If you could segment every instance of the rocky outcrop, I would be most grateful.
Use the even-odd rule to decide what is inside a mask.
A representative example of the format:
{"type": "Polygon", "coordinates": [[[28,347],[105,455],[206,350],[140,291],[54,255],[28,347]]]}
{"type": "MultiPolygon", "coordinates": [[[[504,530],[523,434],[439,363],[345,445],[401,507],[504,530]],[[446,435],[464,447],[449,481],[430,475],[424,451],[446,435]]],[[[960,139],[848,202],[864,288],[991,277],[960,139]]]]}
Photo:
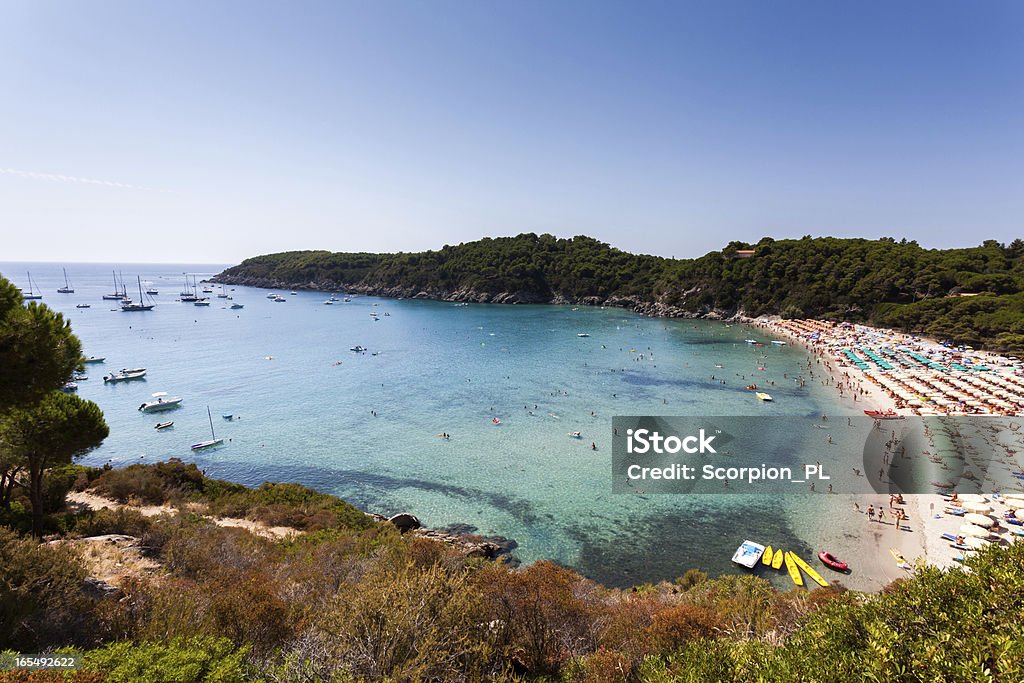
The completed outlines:
{"type": "Polygon", "coordinates": [[[396,527],[403,533],[423,527],[420,521],[416,516],[409,513],[399,513],[389,518],[388,521],[396,527]]]}
{"type": "MultiPolygon", "coordinates": [[[[518,566],[519,560],[510,553],[519,545],[516,541],[499,536],[493,537],[484,537],[455,528],[446,529],[422,529],[415,532],[417,536],[426,538],[459,548],[467,557],[494,560],[500,558],[512,566],[518,566]]],[[[467,526],[466,529],[476,529],[467,526]]]]}

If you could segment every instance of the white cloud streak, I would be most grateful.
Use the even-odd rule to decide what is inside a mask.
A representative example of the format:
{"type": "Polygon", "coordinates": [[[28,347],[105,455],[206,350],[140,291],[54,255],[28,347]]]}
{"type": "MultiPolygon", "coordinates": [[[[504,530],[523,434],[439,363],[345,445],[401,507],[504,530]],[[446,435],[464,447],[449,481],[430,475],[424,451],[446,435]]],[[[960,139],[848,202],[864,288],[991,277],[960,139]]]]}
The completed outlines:
{"type": "Polygon", "coordinates": [[[173,191],[146,187],[113,181],[41,172],[9,168],[0,168],[0,174],[11,175],[29,179],[57,182],[65,182],[101,186],[122,189],[142,191],[151,191],[165,193],[173,193],[173,191]]]}

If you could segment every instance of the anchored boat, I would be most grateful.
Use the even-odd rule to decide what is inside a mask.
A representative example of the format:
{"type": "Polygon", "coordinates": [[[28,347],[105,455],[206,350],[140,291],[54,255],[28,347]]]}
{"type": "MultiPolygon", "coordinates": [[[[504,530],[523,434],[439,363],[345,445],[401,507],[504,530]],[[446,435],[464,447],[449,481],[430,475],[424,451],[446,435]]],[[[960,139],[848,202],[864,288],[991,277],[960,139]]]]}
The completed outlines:
{"type": "Polygon", "coordinates": [[[152,395],[155,400],[143,403],[139,406],[138,410],[142,412],[157,412],[172,409],[181,405],[183,399],[179,397],[168,397],[166,392],[157,392],[152,395]]]}

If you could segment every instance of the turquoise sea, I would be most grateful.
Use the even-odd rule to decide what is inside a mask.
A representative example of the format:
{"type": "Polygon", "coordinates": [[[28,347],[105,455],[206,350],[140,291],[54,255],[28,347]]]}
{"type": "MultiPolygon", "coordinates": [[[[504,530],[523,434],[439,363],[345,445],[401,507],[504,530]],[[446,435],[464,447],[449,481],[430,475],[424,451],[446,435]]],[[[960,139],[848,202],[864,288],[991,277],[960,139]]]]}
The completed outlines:
{"type": "Polygon", "coordinates": [[[768,339],[748,327],[717,322],[645,318],[624,310],[561,306],[456,305],[452,303],[363,297],[324,306],[329,293],[299,292],[280,304],[267,299],[268,290],[237,287],[226,292],[245,309],[229,310],[225,299],[213,298],[208,309],[177,301],[186,270],[202,278],[219,272],[221,266],[71,264],[67,269],[75,294],[56,293],[63,280],[60,264],[1,264],[3,275],[25,288],[28,269],[45,303],[68,316],[88,355],[105,356],[105,364],[90,365],[77,393],[101,405],[112,432],[104,444],[82,460],[87,464],[150,462],[171,457],[194,460],[211,475],[253,485],[268,480],[299,482],[338,495],[364,509],[384,514],[411,511],[429,526],[469,525],[478,533],[513,538],[522,561],[551,558],[607,584],[620,585],[675,578],[694,565],[715,573],[735,571],[728,558],[745,537],[809,553],[827,542],[833,549],[856,546],[855,523],[839,496],[613,496],[610,473],[612,415],[806,415],[843,413],[834,396],[816,381],[801,387],[791,379],[805,371],[809,356],[800,348],[746,345],[744,338],[768,339]],[[111,268],[123,272],[131,296],[137,275],[160,290],[152,312],[124,313],[100,296],[112,290],[111,268]],[[158,390],[185,398],[182,408],[153,416],[136,408],[158,390]],[[104,386],[102,375],[121,367],[147,367],[146,380],[104,386]],[[223,448],[193,455],[189,444],[209,437],[208,405],[217,435],[229,441],[223,448]],[[770,387],[775,403],[760,403],[743,387],[752,380],[770,387]],[[168,418],[176,424],[158,433],[152,426],[168,418]],[[369,353],[349,351],[359,344],[369,353]]]}

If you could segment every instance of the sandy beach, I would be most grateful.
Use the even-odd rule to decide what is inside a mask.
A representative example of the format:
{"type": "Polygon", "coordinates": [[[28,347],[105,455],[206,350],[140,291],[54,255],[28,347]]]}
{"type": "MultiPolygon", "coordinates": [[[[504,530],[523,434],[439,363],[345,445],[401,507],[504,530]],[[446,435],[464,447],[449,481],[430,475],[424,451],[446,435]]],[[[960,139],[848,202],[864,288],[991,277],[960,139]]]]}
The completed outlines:
{"type": "MultiPolygon", "coordinates": [[[[939,493],[905,495],[903,505],[892,501],[882,494],[849,496],[851,506],[858,506],[865,519],[862,541],[853,566],[858,576],[857,585],[872,590],[880,590],[893,580],[909,576],[911,570],[901,567],[893,553],[898,553],[911,565],[923,563],[945,568],[955,566],[970,550],[958,549],[944,534],[963,537],[964,510],[939,493]],[[894,512],[901,509],[907,516],[897,531],[894,512]],[[868,518],[868,505],[885,516],[868,518]]],[[[764,318],[753,322],[754,326],[788,343],[796,343],[807,350],[813,360],[807,365],[815,381],[834,387],[843,404],[859,415],[867,410],[905,414],[922,414],[899,402],[872,378],[858,368],[839,362],[837,343],[820,334],[813,341],[776,319],[764,318]]],[[[1006,505],[1007,500],[999,496],[983,495],[976,502],[995,525],[985,541],[1008,544],[1024,536],[1021,527],[1002,520],[1003,516],[1015,508],[1006,505]]],[[[995,365],[1010,360],[984,353],[985,362],[995,365]]],[[[877,330],[879,339],[887,339],[892,332],[877,330]]],[[[992,403],[992,408],[1003,408],[1000,404],[992,403]]]]}

